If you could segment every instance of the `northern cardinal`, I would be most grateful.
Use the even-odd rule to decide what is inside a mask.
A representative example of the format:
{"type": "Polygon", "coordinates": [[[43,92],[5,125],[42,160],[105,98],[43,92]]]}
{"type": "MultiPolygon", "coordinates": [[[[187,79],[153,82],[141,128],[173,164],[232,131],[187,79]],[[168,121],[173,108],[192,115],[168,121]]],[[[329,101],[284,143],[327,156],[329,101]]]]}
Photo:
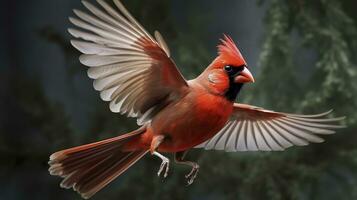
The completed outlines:
{"type": "Polygon", "coordinates": [[[294,145],[302,146],[312,142],[323,142],[319,135],[332,134],[334,129],[344,127],[336,123],[344,118],[325,118],[330,112],[314,115],[299,115],[271,111],[249,105],[234,103],[239,92],[245,83],[254,82],[254,78],[248,69],[247,64],[237,47],[229,36],[224,36],[218,48],[218,55],[202,74],[195,79],[186,81],[176,67],[170,56],[169,48],[159,32],[155,32],[155,37],[151,36],[131,15],[119,0],[114,0],[117,10],[102,0],[96,0],[101,5],[101,10],[84,0],[83,5],[92,13],[88,14],[78,10],[73,11],[79,18],[70,18],[71,22],[80,29],[69,29],[69,33],[80,40],[71,40],[72,45],[84,54],[80,56],[81,63],[89,67],[88,76],[94,80],[94,88],[99,91],[102,99],[110,102],[110,111],[117,113],[126,114],[130,117],[136,117],[140,129],[110,139],[64,150],[55,153],[50,156],[50,174],[62,177],[61,187],[72,188],[85,198],[89,198],[125,171],[147,153],[163,159],[157,175],[167,176],[169,168],[169,159],[159,152],[174,153],[176,163],[191,166],[192,170],[186,176],[189,185],[193,182],[199,169],[199,164],[184,159],[186,152],[192,148],[200,148],[230,151],[280,151],[294,145]]]}

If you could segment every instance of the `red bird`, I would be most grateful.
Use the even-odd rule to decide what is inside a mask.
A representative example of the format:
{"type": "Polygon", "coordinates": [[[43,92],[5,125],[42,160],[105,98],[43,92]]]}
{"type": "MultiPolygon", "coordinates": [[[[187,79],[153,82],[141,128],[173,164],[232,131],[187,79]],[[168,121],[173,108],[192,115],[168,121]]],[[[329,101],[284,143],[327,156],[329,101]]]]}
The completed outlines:
{"type": "Polygon", "coordinates": [[[294,145],[306,145],[310,142],[322,142],[321,135],[334,133],[333,129],[343,127],[335,124],[344,118],[325,118],[330,112],[315,115],[298,115],[271,111],[249,105],[233,103],[245,83],[254,82],[254,78],[248,69],[247,64],[240,52],[230,37],[224,36],[218,48],[218,55],[202,74],[195,79],[186,81],[176,67],[166,43],[158,31],[153,38],[131,15],[119,0],[114,0],[117,11],[102,0],[97,0],[101,6],[101,10],[84,0],[83,5],[92,13],[88,14],[78,10],[73,11],[79,18],[70,18],[71,22],[80,29],[69,29],[69,33],[80,40],[71,40],[72,45],[84,54],[80,58],[81,63],[89,67],[88,76],[94,80],[94,88],[99,91],[102,99],[110,102],[110,111],[117,113],[126,114],[130,117],[135,117],[140,127],[135,131],[106,140],[60,151],[50,155],[50,173],[64,178],[60,187],[72,188],[85,198],[89,198],[125,171],[147,153],[163,159],[157,175],[167,176],[169,168],[169,160],[161,152],[175,153],[175,162],[193,167],[186,176],[189,185],[193,182],[199,169],[199,164],[183,159],[190,148],[200,148],[230,151],[280,151],[294,145]]]}

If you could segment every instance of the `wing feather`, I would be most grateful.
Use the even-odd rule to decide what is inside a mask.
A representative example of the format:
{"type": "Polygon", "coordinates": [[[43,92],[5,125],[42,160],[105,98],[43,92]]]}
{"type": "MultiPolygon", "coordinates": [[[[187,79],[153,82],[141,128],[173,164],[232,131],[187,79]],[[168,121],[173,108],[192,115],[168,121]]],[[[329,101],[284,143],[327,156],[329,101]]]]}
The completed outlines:
{"type": "Polygon", "coordinates": [[[247,121],[243,120],[245,121],[242,121],[242,126],[239,131],[238,134],[238,138],[237,145],[236,149],[240,151],[247,151],[246,137],[247,127],[247,121]]]}
{"type": "Polygon", "coordinates": [[[160,46],[165,52],[168,56],[169,58],[170,56],[170,51],[167,44],[160,33],[157,31],[155,31],[155,37],[157,40],[160,46]]]}
{"type": "Polygon", "coordinates": [[[277,131],[273,124],[270,123],[272,122],[266,121],[265,122],[261,122],[264,124],[268,131],[274,138],[279,144],[285,148],[287,148],[293,146],[293,143],[290,141],[280,133],[278,132],[277,131]]]}
{"type": "Polygon", "coordinates": [[[106,38],[114,45],[126,45],[127,48],[135,49],[139,49],[140,51],[140,45],[139,47],[136,43],[135,45],[135,40],[129,40],[120,36],[115,33],[106,31],[99,28],[91,25],[81,20],[74,18],[70,17],[69,19],[71,23],[75,25],[80,28],[90,31],[104,38],[106,38]]]}
{"type": "Polygon", "coordinates": [[[215,149],[220,150],[224,150],[226,147],[226,145],[230,136],[231,132],[232,134],[232,130],[234,127],[234,123],[231,123],[231,124],[227,126],[227,130],[222,134],[222,136],[217,142],[215,146],[215,149]]]}
{"type": "Polygon", "coordinates": [[[105,10],[110,15],[119,23],[123,26],[126,27],[134,32],[139,35],[143,37],[145,37],[145,33],[140,30],[132,24],[127,21],[129,20],[126,19],[111,7],[103,0],[97,0],[97,1],[105,10]]]}
{"type": "Polygon", "coordinates": [[[268,130],[263,123],[258,121],[258,123],[257,121],[258,127],[261,131],[269,146],[271,150],[277,151],[281,151],[285,149],[279,144],[279,143],[271,134],[268,130]]]}
{"type": "Polygon", "coordinates": [[[234,128],[231,132],[230,136],[227,142],[226,147],[225,146],[226,151],[235,151],[236,149],[236,143],[238,138],[238,134],[235,134],[239,129],[241,126],[239,125],[243,122],[237,121],[232,122],[233,124],[233,128],[234,128]]]}
{"type": "Polygon", "coordinates": [[[101,28],[102,31],[106,31],[108,33],[116,35],[117,37],[121,37],[126,40],[135,41],[140,38],[132,34],[133,33],[129,34],[126,31],[115,26],[110,25],[102,21],[97,18],[83,12],[79,10],[74,10],[74,12],[79,18],[88,23],[99,28],[101,28]]]}
{"type": "Polygon", "coordinates": [[[113,93],[119,88],[119,86],[115,86],[115,87],[105,90],[104,89],[101,93],[100,91],[100,96],[103,101],[110,101],[113,99],[111,98],[113,93]]]}
{"type": "Polygon", "coordinates": [[[202,148],[203,144],[209,145],[209,149],[223,150],[231,152],[232,151],[281,151],[292,146],[304,146],[310,143],[320,143],[325,140],[318,135],[334,134],[336,129],[343,128],[346,126],[338,124],[346,118],[344,117],[328,118],[327,115],[331,114],[331,110],[320,114],[308,115],[293,114],[287,113],[276,112],[257,107],[244,104],[235,104],[234,105],[234,110],[230,119],[222,130],[221,130],[210,139],[195,147],[198,148],[202,148]]]}
{"type": "Polygon", "coordinates": [[[119,55],[141,55],[147,57],[147,54],[143,51],[145,50],[138,50],[121,48],[115,47],[108,47],[104,45],[87,42],[80,41],[76,40],[71,40],[71,44],[82,53],[87,54],[94,54],[102,56],[119,55]]]}
{"type": "Polygon", "coordinates": [[[105,101],[110,101],[110,110],[117,113],[126,114],[129,116],[138,118],[138,123],[145,123],[151,119],[164,105],[179,98],[184,95],[188,87],[187,83],[170,57],[170,52],[168,47],[161,34],[155,33],[156,40],[141,26],[127,10],[119,0],[113,0],[117,9],[111,6],[103,0],[97,0],[100,8],[86,1],[82,2],[88,13],[80,10],[74,10],[75,17],[69,17],[70,22],[79,29],[68,28],[69,33],[77,39],[71,41],[71,44],[83,54],[79,58],[81,63],[89,67],[87,73],[90,78],[94,79],[93,85],[95,90],[99,91],[101,98],[105,101]]]}
{"type": "Polygon", "coordinates": [[[271,149],[268,144],[263,134],[259,128],[258,123],[253,123],[253,130],[255,134],[256,142],[259,150],[263,151],[267,151],[271,150],[271,149]]]}
{"type": "Polygon", "coordinates": [[[107,77],[114,74],[124,73],[127,71],[138,70],[142,69],[146,69],[150,68],[151,64],[151,62],[145,61],[131,61],[133,62],[128,62],[124,63],[119,66],[117,64],[107,65],[106,66],[89,68],[87,72],[88,76],[93,79],[98,79],[107,77]]]}
{"type": "MultiPolygon", "coordinates": [[[[85,1],[83,1],[84,6],[96,16],[113,26],[119,28],[124,31],[130,35],[137,37],[135,38],[139,38],[143,35],[135,31],[136,30],[131,28],[133,27],[123,25],[111,17],[110,16],[94,6],[90,3],[85,1]]],[[[99,3],[101,2],[99,1],[98,1],[99,3]]],[[[128,25],[128,23],[125,24],[128,25]]]]}
{"type": "Polygon", "coordinates": [[[252,122],[250,121],[251,120],[247,121],[247,133],[252,133],[250,134],[246,134],[247,136],[247,140],[246,145],[247,143],[247,149],[250,151],[257,151],[258,149],[255,139],[255,134],[254,130],[252,126],[253,126],[252,122]]]}
{"type": "Polygon", "coordinates": [[[302,125],[298,123],[294,123],[290,121],[283,118],[281,120],[282,122],[291,126],[295,127],[308,131],[312,132],[316,134],[333,134],[336,132],[332,130],[319,128],[307,126],[302,125]]]}
{"type": "Polygon", "coordinates": [[[141,25],[140,23],[136,21],[136,20],[128,11],[122,3],[118,0],[114,0],[114,2],[115,4],[128,20],[133,24],[152,41],[155,41],[151,35],[145,31],[145,30],[141,25]]]}
{"type": "Polygon", "coordinates": [[[303,138],[310,142],[319,143],[323,142],[324,140],[321,138],[315,135],[300,129],[298,129],[292,126],[289,126],[279,120],[276,121],[278,121],[280,126],[289,132],[289,133],[294,134],[301,138],[303,138]]]}
{"type": "Polygon", "coordinates": [[[300,120],[293,119],[289,118],[285,118],[286,121],[289,121],[293,123],[301,125],[310,127],[325,128],[330,128],[334,129],[343,128],[345,127],[341,125],[333,125],[318,123],[307,122],[300,120]]]}
{"type": "Polygon", "coordinates": [[[284,129],[275,121],[271,121],[270,123],[274,125],[274,129],[283,137],[287,139],[291,144],[299,146],[304,146],[308,144],[309,143],[305,140],[298,137],[293,134],[290,133],[284,129]]]}
{"type": "MultiPolygon", "coordinates": [[[[222,134],[217,134],[205,145],[205,149],[213,149],[215,148],[218,141],[222,136],[222,134]]],[[[224,134],[225,133],[228,128],[229,130],[229,126],[226,126],[219,132],[224,134]]]]}

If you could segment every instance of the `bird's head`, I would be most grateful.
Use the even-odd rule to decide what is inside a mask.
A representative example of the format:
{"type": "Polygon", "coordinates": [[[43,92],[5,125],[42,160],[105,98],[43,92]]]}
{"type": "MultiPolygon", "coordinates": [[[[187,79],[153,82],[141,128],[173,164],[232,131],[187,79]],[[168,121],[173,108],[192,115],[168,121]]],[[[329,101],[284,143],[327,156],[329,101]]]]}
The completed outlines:
{"type": "Polygon", "coordinates": [[[229,100],[234,101],[238,93],[242,87],[244,83],[254,82],[253,76],[248,69],[247,64],[241,53],[230,36],[224,35],[224,39],[221,39],[221,44],[218,45],[218,55],[216,58],[205,71],[202,76],[206,77],[209,83],[211,89],[218,93],[223,93],[229,100]]]}
{"type": "Polygon", "coordinates": [[[218,45],[218,55],[211,65],[210,68],[216,69],[220,69],[225,72],[230,78],[234,80],[235,83],[245,83],[254,82],[254,79],[251,73],[248,69],[247,64],[241,53],[230,36],[224,35],[224,39],[221,39],[221,44],[218,45]]]}

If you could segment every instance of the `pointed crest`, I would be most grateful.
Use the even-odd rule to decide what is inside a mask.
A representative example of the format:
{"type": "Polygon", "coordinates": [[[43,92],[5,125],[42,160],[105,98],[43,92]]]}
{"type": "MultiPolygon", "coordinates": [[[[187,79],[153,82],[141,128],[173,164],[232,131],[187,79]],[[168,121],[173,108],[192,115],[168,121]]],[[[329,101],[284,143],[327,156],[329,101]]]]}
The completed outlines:
{"type": "Polygon", "coordinates": [[[219,41],[223,42],[219,45],[218,46],[218,52],[219,56],[223,57],[224,59],[230,61],[228,62],[236,63],[240,65],[246,65],[246,62],[243,57],[241,53],[235,44],[231,37],[224,34],[224,38],[219,41]]]}

